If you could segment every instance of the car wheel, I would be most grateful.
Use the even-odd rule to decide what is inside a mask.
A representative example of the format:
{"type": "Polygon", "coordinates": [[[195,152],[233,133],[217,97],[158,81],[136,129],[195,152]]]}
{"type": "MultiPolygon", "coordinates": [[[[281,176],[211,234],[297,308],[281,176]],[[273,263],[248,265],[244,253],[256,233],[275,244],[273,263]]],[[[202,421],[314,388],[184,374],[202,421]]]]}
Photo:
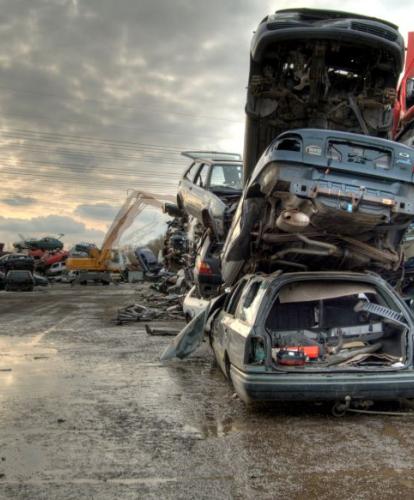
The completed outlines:
{"type": "Polygon", "coordinates": [[[183,202],[181,196],[177,195],[177,205],[180,210],[184,209],[183,208],[183,202]]]}

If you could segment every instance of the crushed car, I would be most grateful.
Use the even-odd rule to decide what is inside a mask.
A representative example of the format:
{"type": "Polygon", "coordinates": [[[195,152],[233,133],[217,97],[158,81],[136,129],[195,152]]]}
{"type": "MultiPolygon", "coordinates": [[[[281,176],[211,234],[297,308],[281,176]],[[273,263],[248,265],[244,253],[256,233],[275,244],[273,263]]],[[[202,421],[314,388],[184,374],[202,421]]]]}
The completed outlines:
{"type": "Polygon", "coordinates": [[[383,279],[373,273],[334,272],[313,272],[275,273],[271,275],[254,274],[243,277],[232,289],[215,300],[185,327],[181,333],[166,350],[161,359],[188,356],[197,348],[206,332],[216,359],[225,376],[231,381],[237,394],[247,403],[258,401],[338,401],[347,399],[358,400],[385,400],[414,397],[413,339],[414,331],[414,319],[406,303],[383,279]]]}
{"type": "Polygon", "coordinates": [[[10,270],[28,270],[33,272],[35,267],[35,262],[33,257],[20,253],[11,253],[0,257],[0,271],[1,271],[7,274],[10,270]]]}
{"type": "Polygon", "coordinates": [[[4,289],[7,291],[33,291],[35,285],[35,281],[33,275],[30,270],[19,269],[21,270],[10,270],[6,275],[4,285],[4,289]]]}
{"type": "Polygon", "coordinates": [[[246,272],[272,272],[278,269],[291,270],[316,270],[327,269],[388,271],[400,269],[403,258],[401,243],[405,233],[414,219],[414,185],[413,180],[414,150],[402,144],[384,139],[338,131],[315,129],[299,129],[282,134],[270,144],[255,169],[244,191],[225,243],[222,258],[222,277],[226,286],[232,285],[246,272]]]}
{"type": "Polygon", "coordinates": [[[262,20],[254,34],[251,45],[246,111],[246,125],[244,155],[246,179],[250,174],[260,157],[271,141],[282,132],[297,128],[315,128],[340,130],[387,138],[391,138],[393,126],[393,107],[395,103],[397,83],[404,63],[404,41],[396,26],[390,22],[352,13],[304,8],[280,10],[262,20]]]}
{"type": "Polygon", "coordinates": [[[135,256],[139,263],[140,267],[144,273],[150,273],[157,274],[161,270],[162,266],[158,261],[156,257],[151,249],[147,247],[137,247],[134,251],[135,256]]]}

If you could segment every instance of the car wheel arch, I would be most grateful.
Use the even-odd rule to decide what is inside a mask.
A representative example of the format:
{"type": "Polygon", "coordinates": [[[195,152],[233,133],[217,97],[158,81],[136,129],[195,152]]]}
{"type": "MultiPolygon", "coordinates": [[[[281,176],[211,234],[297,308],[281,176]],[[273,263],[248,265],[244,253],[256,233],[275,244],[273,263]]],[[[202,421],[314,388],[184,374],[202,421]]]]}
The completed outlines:
{"type": "Polygon", "coordinates": [[[177,194],[177,205],[180,210],[183,210],[184,205],[183,204],[183,200],[181,195],[177,194]]]}
{"type": "Polygon", "coordinates": [[[229,381],[231,381],[231,371],[230,373],[231,368],[231,364],[229,356],[227,350],[224,353],[224,362],[225,374],[229,381]]]}

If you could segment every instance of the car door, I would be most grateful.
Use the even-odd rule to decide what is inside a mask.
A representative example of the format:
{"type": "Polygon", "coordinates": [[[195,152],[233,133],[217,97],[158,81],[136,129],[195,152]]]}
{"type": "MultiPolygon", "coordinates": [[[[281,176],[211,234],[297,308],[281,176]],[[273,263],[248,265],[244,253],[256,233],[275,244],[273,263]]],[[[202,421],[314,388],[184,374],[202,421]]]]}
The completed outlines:
{"type": "Polygon", "coordinates": [[[165,361],[175,357],[182,359],[188,356],[198,348],[202,341],[206,332],[206,325],[210,317],[216,314],[216,311],[222,308],[227,294],[223,294],[211,300],[205,308],[190,321],[172,341],[163,352],[160,358],[161,361],[165,361]]]}
{"type": "Polygon", "coordinates": [[[230,337],[232,329],[232,323],[235,319],[235,313],[244,289],[248,280],[246,277],[239,282],[228,296],[222,309],[215,320],[211,333],[211,345],[218,363],[224,373],[228,374],[226,363],[230,356],[229,350],[229,346],[231,342],[230,337]]]}
{"type": "Polygon", "coordinates": [[[194,179],[197,174],[200,167],[200,163],[194,162],[188,169],[183,176],[179,183],[178,188],[178,195],[177,193],[178,201],[178,205],[184,207],[187,211],[187,207],[191,205],[191,200],[193,187],[194,183],[194,179]]]}
{"type": "Polygon", "coordinates": [[[194,181],[187,191],[186,198],[183,202],[185,208],[189,215],[191,215],[201,221],[202,219],[202,211],[206,206],[206,197],[207,191],[206,191],[209,169],[209,165],[205,163],[202,163],[195,176],[194,181]]]}

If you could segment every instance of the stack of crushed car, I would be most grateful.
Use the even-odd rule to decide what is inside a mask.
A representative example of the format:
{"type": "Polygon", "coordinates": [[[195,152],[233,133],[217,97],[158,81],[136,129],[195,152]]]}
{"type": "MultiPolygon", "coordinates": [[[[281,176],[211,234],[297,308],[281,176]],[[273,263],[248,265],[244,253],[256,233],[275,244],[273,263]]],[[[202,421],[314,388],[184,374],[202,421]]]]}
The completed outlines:
{"type": "Polygon", "coordinates": [[[195,263],[209,275],[219,275],[215,289],[204,292],[201,280],[195,275],[199,293],[210,299],[209,306],[194,318],[168,348],[161,358],[184,357],[197,348],[206,332],[219,365],[244,400],[346,400],[414,398],[413,342],[414,320],[406,301],[383,279],[393,275],[393,285],[403,283],[404,265],[403,238],[414,219],[414,149],[391,140],[398,79],[404,63],[404,42],[395,24],[350,13],[304,9],[288,9],[263,19],[252,40],[246,112],[246,127],[243,171],[244,187],[228,184],[226,190],[234,189],[234,200],[240,197],[236,210],[213,190],[211,169],[202,170],[212,158],[196,158],[179,186],[178,205],[201,224],[209,253],[200,244],[195,263]]]}

